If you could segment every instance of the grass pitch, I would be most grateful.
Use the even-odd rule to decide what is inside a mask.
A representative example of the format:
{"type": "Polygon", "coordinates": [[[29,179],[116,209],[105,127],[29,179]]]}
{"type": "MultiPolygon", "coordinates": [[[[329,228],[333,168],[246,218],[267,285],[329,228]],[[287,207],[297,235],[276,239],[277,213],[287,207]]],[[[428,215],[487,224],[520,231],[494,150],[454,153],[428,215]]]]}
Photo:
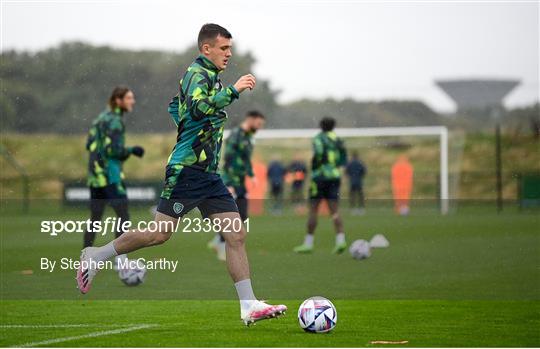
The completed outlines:
{"type": "MultiPolygon", "coordinates": [[[[331,225],[327,218],[321,218],[316,238],[316,251],[311,255],[295,255],[291,249],[301,241],[304,231],[305,218],[292,215],[253,217],[247,243],[257,297],[286,304],[290,309],[285,317],[245,328],[240,321],[235,292],[224,267],[205,246],[212,234],[194,233],[177,233],[167,244],[137,252],[129,257],[178,259],[180,268],[174,273],[159,270],[149,271],[145,284],[135,287],[125,287],[113,271],[103,271],[97,276],[91,293],[82,297],[75,288],[74,272],[57,270],[52,273],[40,269],[40,258],[78,257],[82,238],[77,232],[53,237],[39,232],[40,221],[54,219],[86,219],[86,210],[63,210],[44,204],[34,208],[30,215],[21,215],[5,204],[1,214],[1,291],[0,346],[143,346],[292,346],[325,347],[378,346],[371,341],[408,341],[395,346],[540,346],[540,218],[534,213],[507,211],[498,216],[491,208],[469,208],[443,218],[434,211],[414,211],[410,217],[397,217],[387,210],[372,210],[362,217],[344,215],[349,242],[359,238],[368,239],[376,233],[383,233],[390,241],[390,248],[374,250],[371,258],[364,261],[353,260],[347,254],[336,256],[329,254],[334,241],[331,225]],[[338,324],[334,331],[326,335],[305,334],[298,325],[295,311],[304,298],[321,294],[332,300],[338,309],[338,324]]],[[[150,219],[147,209],[133,209],[133,219],[150,219]]],[[[111,240],[106,235],[97,244],[111,240]]]]}

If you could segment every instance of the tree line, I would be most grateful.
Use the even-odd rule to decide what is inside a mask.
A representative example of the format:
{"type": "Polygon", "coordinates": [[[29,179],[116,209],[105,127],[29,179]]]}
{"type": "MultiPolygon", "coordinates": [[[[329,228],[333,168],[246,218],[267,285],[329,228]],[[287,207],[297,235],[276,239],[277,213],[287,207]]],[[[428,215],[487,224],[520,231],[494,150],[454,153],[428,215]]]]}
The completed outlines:
{"type": "MultiPolygon", "coordinates": [[[[171,131],[174,126],[167,113],[167,105],[178,89],[179,77],[198,53],[195,45],[182,52],[171,52],[151,50],[138,51],[91,45],[80,42],[68,42],[37,52],[15,51],[2,51],[0,68],[1,90],[0,102],[1,126],[3,131],[30,133],[50,133],[73,134],[86,132],[91,122],[106,106],[106,101],[113,87],[117,85],[126,85],[133,89],[136,95],[137,103],[135,110],[126,120],[130,132],[158,132],[171,131]]],[[[245,111],[255,109],[263,111],[268,121],[268,127],[279,128],[298,128],[315,127],[322,116],[331,115],[339,118],[339,126],[347,127],[408,126],[433,125],[456,125],[468,128],[472,122],[467,116],[450,118],[438,114],[421,101],[395,101],[367,102],[350,99],[341,100],[329,99],[322,100],[304,99],[283,105],[278,104],[277,99],[279,92],[271,87],[270,81],[258,79],[258,88],[243,95],[239,102],[231,105],[228,110],[232,125],[239,123],[245,111]]],[[[242,74],[253,69],[255,58],[249,53],[237,54],[221,78],[228,84],[242,74]]],[[[530,118],[539,107],[533,106],[531,110],[525,109],[515,113],[520,120],[530,118]]],[[[485,125],[484,121],[475,123],[479,128],[485,125]]]]}

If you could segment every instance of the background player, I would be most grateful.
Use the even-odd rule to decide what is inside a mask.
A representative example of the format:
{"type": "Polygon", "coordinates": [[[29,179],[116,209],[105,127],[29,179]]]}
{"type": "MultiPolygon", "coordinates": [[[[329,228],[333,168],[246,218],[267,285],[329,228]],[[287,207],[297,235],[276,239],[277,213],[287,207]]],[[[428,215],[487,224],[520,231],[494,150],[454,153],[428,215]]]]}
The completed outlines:
{"type": "MultiPolygon", "coordinates": [[[[247,191],[245,185],[245,181],[246,177],[251,178],[252,182],[257,180],[254,176],[251,158],[253,151],[253,135],[264,126],[265,118],[261,112],[254,110],[247,112],[243,121],[239,126],[232,129],[230,134],[226,141],[224,156],[225,162],[222,171],[222,175],[223,181],[235,199],[241,219],[244,221],[248,218],[248,206],[247,191]]],[[[226,257],[225,250],[225,239],[219,233],[209,242],[208,246],[216,250],[218,259],[224,261],[226,257]]]]}
{"type": "Polygon", "coordinates": [[[251,285],[249,264],[245,247],[246,230],[242,224],[231,224],[231,222],[241,220],[236,203],[217,172],[224,128],[228,116],[223,109],[238,98],[243,91],[254,88],[256,84],[255,77],[250,74],[242,76],[234,85],[223,86],[218,74],[226,68],[232,55],[232,35],[224,28],[215,24],[204,24],[200,31],[198,39],[198,46],[200,54],[188,68],[180,82],[179,92],[169,104],[169,111],[178,129],[177,141],[167,163],[165,183],[157,209],[155,219],[158,230],[136,230],[128,232],[106,245],[98,248],[90,247],[83,250],[81,256],[81,267],[77,273],[77,281],[79,289],[82,293],[87,293],[98,270],[92,267],[97,262],[106,260],[116,255],[163,243],[169,239],[176,228],[179,218],[196,207],[215,224],[226,241],[226,256],[228,271],[235,284],[240,303],[241,317],[246,325],[282,314],[287,309],[284,305],[272,306],[256,299],[251,285]]]}
{"type": "MultiPolygon", "coordinates": [[[[91,222],[101,221],[107,202],[111,205],[118,217],[123,221],[129,221],[128,202],[122,169],[123,162],[127,160],[131,154],[140,157],[144,155],[144,150],[141,146],[125,147],[125,129],[123,115],[133,110],[135,99],[133,92],[128,87],[115,87],[108,101],[108,109],[100,114],[94,121],[89,131],[86,146],[89,155],[87,185],[90,189],[90,200],[91,222]]],[[[92,246],[95,240],[96,232],[92,230],[87,230],[84,235],[83,248],[92,246]]],[[[124,231],[115,231],[116,237],[120,236],[124,231]]],[[[116,262],[127,257],[123,255],[116,258],[116,262]]]]}
{"type": "Polygon", "coordinates": [[[284,185],[283,185],[287,170],[281,161],[279,155],[275,154],[272,160],[268,166],[267,173],[267,177],[270,183],[270,193],[273,200],[272,210],[273,214],[282,214],[282,205],[284,185]]]}
{"type": "Polygon", "coordinates": [[[289,177],[291,180],[291,202],[294,206],[295,212],[298,214],[304,214],[305,212],[304,201],[305,203],[304,190],[304,184],[306,179],[307,171],[307,167],[305,163],[301,154],[296,154],[294,160],[290,164],[288,169],[289,173],[289,177]]]}
{"type": "Polygon", "coordinates": [[[367,173],[367,169],[364,163],[359,159],[358,152],[354,151],[353,150],[351,159],[346,167],[346,173],[349,179],[349,184],[350,188],[349,195],[351,213],[355,215],[361,215],[365,213],[365,204],[363,186],[363,179],[367,173]]]}
{"type": "Polygon", "coordinates": [[[326,198],[332,217],[336,233],[336,240],[333,252],[339,254],[343,252],[347,246],[341,218],[338,211],[338,206],[341,172],[339,167],[345,165],[346,159],[346,151],[343,142],[333,131],[335,124],[335,120],[329,117],[325,117],[320,121],[321,132],[314,137],[313,142],[313,152],[310,191],[310,199],[309,216],[307,224],[307,234],[302,245],[296,247],[294,251],[298,253],[309,253],[313,251],[314,235],[317,224],[318,209],[322,200],[326,198]]]}

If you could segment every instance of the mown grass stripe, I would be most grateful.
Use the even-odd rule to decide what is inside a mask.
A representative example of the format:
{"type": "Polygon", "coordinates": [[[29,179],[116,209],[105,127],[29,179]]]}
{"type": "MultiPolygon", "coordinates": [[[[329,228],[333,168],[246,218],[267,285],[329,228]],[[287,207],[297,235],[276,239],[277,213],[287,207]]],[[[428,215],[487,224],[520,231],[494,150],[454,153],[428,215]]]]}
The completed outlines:
{"type": "Polygon", "coordinates": [[[125,328],[121,328],[113,330],[102,331],[94,332],[82,335],[66,337],[56,338],[42,341],[38,341],[25,343],[18,345],[13,346],[15,347],[23,347],[46,346],[52,344],[81,339],[91,338],[110,335],[123,333],[130,332],[153,327],[158,326],[154,324],[144,324],[142,325],[134,326],[125,328]]]}

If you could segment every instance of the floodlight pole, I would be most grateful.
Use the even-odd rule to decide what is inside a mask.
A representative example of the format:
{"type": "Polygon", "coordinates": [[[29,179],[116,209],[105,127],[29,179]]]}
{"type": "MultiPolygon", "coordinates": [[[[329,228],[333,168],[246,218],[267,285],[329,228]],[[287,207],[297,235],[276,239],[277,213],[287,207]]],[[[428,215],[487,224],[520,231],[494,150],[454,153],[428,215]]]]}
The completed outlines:
{"type": "Polygon", "coordinates": [[[500,213],[503,209],[502,186],[502,167],[501,144],[501,133],[500,120],[497,116],[498,112],[494,110],[494,115],[496,116],[495,135],[495,154],[496,176],[496,181],[497,203],[497,211],[500,213]]]}
{"type": "Polygon", "coordinates": [[[446,127],[441,127],[440,132],[440,184],[441,214],[446,215],[449,209],[449,189],[448,160],[448,131],[446,127]]]}

